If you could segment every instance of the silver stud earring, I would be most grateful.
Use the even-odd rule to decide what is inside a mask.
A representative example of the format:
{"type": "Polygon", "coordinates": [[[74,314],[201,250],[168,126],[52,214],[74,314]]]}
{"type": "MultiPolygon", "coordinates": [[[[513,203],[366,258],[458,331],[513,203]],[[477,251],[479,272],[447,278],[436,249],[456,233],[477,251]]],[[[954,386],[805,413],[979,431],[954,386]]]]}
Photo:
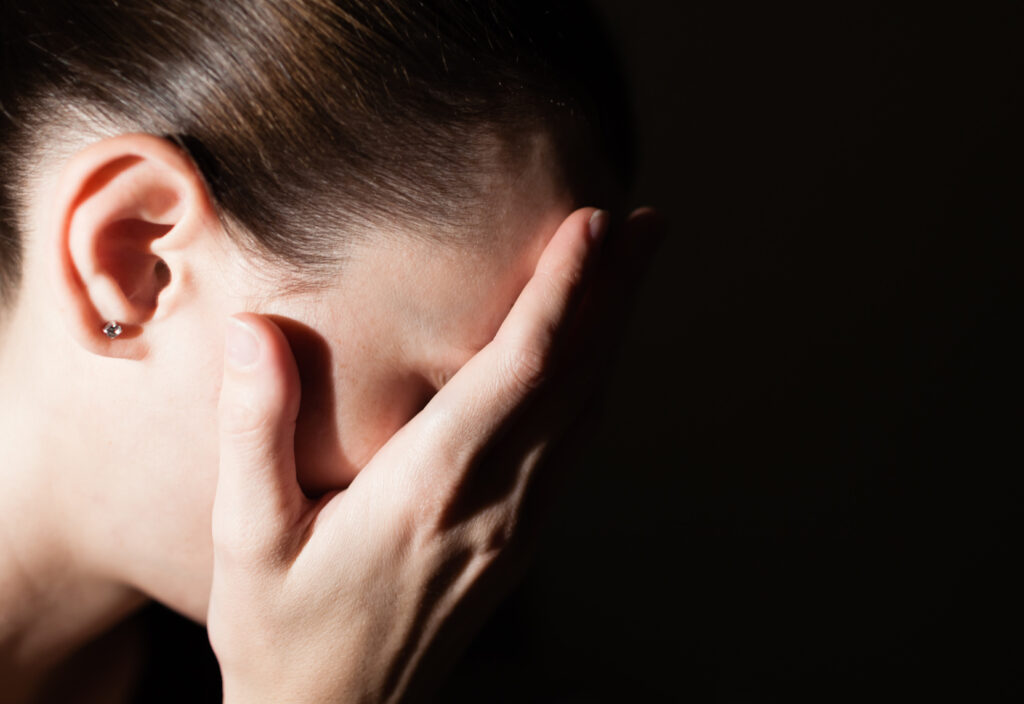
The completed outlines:
{"type": "Polygon", "coordinates": [[[103,332],[111,339],[114,339],[121,335],[123,331],[122,325],[116,321],[107,321],[103,328],[103,332]]]}

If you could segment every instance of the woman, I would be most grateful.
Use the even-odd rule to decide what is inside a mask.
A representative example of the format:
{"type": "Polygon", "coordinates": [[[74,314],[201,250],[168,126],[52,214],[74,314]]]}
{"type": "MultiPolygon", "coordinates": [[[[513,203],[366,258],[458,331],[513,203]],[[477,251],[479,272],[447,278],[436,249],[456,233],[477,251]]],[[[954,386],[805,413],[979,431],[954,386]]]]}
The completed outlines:
{"type": "Polygon", "coordinates": [[[153,598],[208,626],[229,701],[391,701],[428,692],[474,626],[512,580],[533,519],[531,507],[555,473],[533,471],[586,400],[639,270],[660,230],[651,211],[638,211],[621,229],[593,202],[618,212],[627,169],[618,94],[598,32],[575,4],[307,0],[16,3],[4,7],[2,293],[0,353],[0,526],[0,670],[11,702],[43,696],[54,671],[85,644],[153,598]]]}

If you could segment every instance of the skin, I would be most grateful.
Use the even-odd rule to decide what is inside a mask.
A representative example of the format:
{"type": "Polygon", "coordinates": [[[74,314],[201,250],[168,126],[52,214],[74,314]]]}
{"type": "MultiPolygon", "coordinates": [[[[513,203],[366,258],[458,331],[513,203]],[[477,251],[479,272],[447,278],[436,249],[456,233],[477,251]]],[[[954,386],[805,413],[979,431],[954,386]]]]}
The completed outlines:
{"type": "MultiPolygon", "coordinates": [[[[546,382],[548,353],[566,333],[588,258],[589,211],[577,211],[552,176],[556,171],[542,142],[519,174],[498,174],[509,186],[495,192],[491,244],[468,253],[390,233],[354,250],[335,284],[314,293],[279,296],[273,271],[239,250],[224,233],[200,179],[184,156],[164,140],[144,135],[110,137],[45,165],[30,198],[23,285],[0,342],[0,604],[0,673],[22,699],[57,664],[151,597],[198,621],[211,620],[211,637],[223,667],[227,695],[242,701],[283,701],[273,689],[288,678],[261,679],[287,639],[297,654],[333,647],[350,668],[329,664],[334,677],[317,676],[317,658],[300,659],[287,672],[323,686],[290,700],[320,701],[343,695],[379,702],[413,693],[433,643],[491,562],[495,526],[516,524],[522,496],[514,491],[438,531],[438,515],[449,515],[487,443],[546,382]],[[263,360],[247,374],[224,369],[225,333],[238,311],[263,360]],[[429,606],[417,597],[465,551],[484,558],[462,562],[446,598],[429,606]],[[368,585],[391,584],[408,598],[367,609],[368,585]],[[328,624],[327,616],[354,625],[340,641],[337,630],[287,628],[287,623],[328,624]],[[348,596],[348,609],[308,598],[324,591],[348,596]],[[126,332],[114,341],[100,332],[106,319],[122,321],[126,332]],[[338,554],[364,571],[331,572],[338,554]],[[381,525],[408,527],[381,537],[368,528],[381,525]],[[409,506],[434,506],[402,522],[409,506]],[[377,479],[352,479],[369,465],[377,479]],[[353,613],[389,616],[354,620],[353,613]]],[[[503,455],[522,485],[554,430],[532,430],[503,455]]],[[[571,416],[564,402],[548,402],[562,421],[571,416]]]]}
{"type": "Polygon", "coordinates": [[[510,422],[543,381],[592,266],[599,239],[607,231],[607,213],[587,208],[569,216],[549,243],[531,279],[491,342],[470,360],[417,416],[396,433],[345,491],[311,500],[302,494],[295,476],[293,420],[298,414],[298,376],[282,334],[263,317],[245,316],[229,329],[225,378],[221,398],[221,461],[213,515],[214,579],[208,620],[211,642],[221,662],[226,701],[405,701],[427,689],[421,679],[441,671],[436,662],[423,666],[441,641],[452,654],[450,623],[478,621],[464,616],[495,600],[495,576],[506,572],[527,492],[546,445],[566,414],[547,415],[549,422],[522,433],[522,425],[510,422]],[[482,496],[464,491],[476,478],[503,490],[482,496]],[[311,682],[307,675],[310,668],[321,675],[311,682]]]}

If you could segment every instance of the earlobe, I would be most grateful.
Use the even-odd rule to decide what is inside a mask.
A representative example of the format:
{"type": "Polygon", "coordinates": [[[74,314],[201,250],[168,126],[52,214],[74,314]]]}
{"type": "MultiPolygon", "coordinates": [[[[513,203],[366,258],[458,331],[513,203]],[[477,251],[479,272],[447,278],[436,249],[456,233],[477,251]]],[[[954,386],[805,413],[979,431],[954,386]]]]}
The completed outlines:
{"type": "Polygon", "coordinates": [[[52,242],[53,282],[67,328],[79,345],[93,353],[117,358],[142,359],[147,351],[146,328],[174,308],[174,300],[184,294],[183,285],[188,279],[189,245],[209,229],[216,218],[201,178],[186,155],[166,140],[149,135],[131,134],[106,139],[76,154],[65,166],[57,185],[56,200],[45,234],[52,242]]]}

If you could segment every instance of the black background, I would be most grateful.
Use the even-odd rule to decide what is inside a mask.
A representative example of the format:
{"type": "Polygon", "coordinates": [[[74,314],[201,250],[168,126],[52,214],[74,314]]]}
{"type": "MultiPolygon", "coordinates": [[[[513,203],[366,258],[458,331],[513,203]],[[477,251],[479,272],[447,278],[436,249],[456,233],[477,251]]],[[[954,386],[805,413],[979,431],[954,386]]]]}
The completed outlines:
{"type": "MultiPolygon", "coordinates": [[[[561,509],[527,581],[486,627],[438,699],[443,702],[533,702],[1016,701],[1021,694],[1019,543],[1010,540],[1020,497],[1018,305],[1022,262],[1020,94],[1024,28],[1012,4],[912,10],[868,2],[779,7],[774,3],[604,1],[600,3],[633,82],[641,147],[638,200],[661,206],[672,220],[672,233],[651,273],[588,465],[561,509]]],[[[216,670],[199,629],[155,609],[147,614],[154,657],[141,700],[216,697],[216,670]]]]}

